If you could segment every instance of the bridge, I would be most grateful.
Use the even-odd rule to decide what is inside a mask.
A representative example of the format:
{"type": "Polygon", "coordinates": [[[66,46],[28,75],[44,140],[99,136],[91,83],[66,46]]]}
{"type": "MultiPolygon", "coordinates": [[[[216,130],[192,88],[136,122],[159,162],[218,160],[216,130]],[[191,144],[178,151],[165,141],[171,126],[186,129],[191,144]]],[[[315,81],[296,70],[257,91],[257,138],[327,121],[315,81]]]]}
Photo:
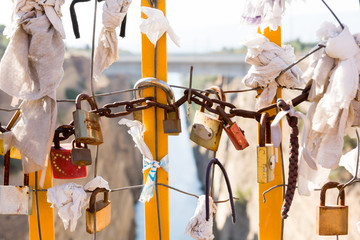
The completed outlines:
{"type": "MultiPolygon", "coordinates": [[[[176,72],[185,75],[189,75],[190,66],[194,66],[194,74],[199,75],[221,75],[231,77],[240,76],[244,76],[248,70],[250,65],[245,62],[245,54],[233,54],[229,55],[217,54],[209,54],[207,55],[168,55],[168,72],[176,72]]],[[[141,70],[141,55],[122,55],[117,62],[104,72],[107,76],[120,75],[133,75],[136,79],[140,78],[141,70]],[[139,73],[139,76],[134,76],[134,73],[139,73]]]]}

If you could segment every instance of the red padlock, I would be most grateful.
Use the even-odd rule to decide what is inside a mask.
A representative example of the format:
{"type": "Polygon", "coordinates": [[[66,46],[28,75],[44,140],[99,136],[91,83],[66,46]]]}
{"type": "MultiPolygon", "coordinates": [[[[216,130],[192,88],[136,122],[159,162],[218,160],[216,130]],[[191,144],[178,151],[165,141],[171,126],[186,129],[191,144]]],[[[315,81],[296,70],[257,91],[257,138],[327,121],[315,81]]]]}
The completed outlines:
{"type": "MultiPolygon", "coordinates": [[[[72,163],[71,152],[72,146],[70,143],[66,144],[63,144],[63,147],[61,147],[59,141],[54,141],[54,146],[52,146],[50,154],[52,168],[53,174],[53,178],[58,179],[72,179],[83,178],[87,177],[87,170],[86,166],[81,166],[73,165],[72,163]]],[[[53,139],[57,139],[56,137],[53,139]]]]}
{"type": "Polygon", "coordinates": [[[225,113],[224,109],[219,106],[215,109],[219,112],[224,121],[224,129],[228,136],[231,141],[236,149],[237,150],[242,150],[249,146],[249,144],[244,135],[243,130],[238,126],[236,122],[232,122],[229,116],[225,113]]]}

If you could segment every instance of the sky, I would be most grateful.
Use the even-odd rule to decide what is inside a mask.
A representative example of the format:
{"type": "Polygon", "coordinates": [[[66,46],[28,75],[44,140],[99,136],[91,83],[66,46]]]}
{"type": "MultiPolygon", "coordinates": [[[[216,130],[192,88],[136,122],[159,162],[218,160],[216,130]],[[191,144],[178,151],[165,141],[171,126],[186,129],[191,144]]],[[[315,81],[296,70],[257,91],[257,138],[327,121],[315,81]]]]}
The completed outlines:
{"type": "MultiPolygon", "coordinates": [[[[250,34],[256,32],[256,29],[241,24],[241,14],[243,10],[244,0],[167,0],[167,17],[176,34],[180,36],[181,40],[181,49],[169,40],[168,43],[168,52],[173,53],[203,53],[207,52],[218,51],[225,47],[228,48],[237,48],[242,46],[241,41],[250,34]]],[[[316,31],[324,21],[336,22],[321,0],[292,0],[285,13],[282,23],[282,41],[289,41],[298,38],[303,41],[308,42],[316,42],[316,31]]],[[[63,15],[63,21],[67,37],[65,41],[68,46],[80,47],[91,44],[92,34],[92,27],[94,8],[94,1],[84,3],[80,3],[76,5],[77,14],[81,38],[76,40],[73,33],[70,17],[69,6],[72,0],[66,0],[62,9],[63,15]]],[[[126,36],[124,39],[119,39],[119,48],[125,50],[136,53],[141,53],[141,43],[139,26],[141,22],[140,11],[140,0],[133,0],[128,13],[126,36]]],[[[342,22],[349,27],[352,33],[360,32],[360,8],[358,0],[327,0],[328,5],[332,8],[342,22]]],[[[1,0],[0,15],[0,24],[8,24],[10,20],[12,8],[12,0],[1,0]]],[[[96,37],[101,29],[101,15],[102,3],[98,3],[98,10],[96,30],[96,37]]]]}

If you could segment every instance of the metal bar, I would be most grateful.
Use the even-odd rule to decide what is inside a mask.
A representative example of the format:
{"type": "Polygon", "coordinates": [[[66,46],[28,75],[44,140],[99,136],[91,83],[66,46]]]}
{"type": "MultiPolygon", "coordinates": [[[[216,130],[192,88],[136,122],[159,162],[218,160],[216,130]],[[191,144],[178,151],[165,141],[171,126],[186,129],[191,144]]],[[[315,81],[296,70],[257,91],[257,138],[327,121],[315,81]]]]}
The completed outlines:
{"type": "MultiPolygon", "coordinates": [[[[268,197],[266,203],[263,202],[262,193],[271,187],[275,185],[279,185],[283,183],[282,174],[282,168],[280,160],[278,163],[275,163],[275,178],[272,182],[264,184],[258,184],[258,191],[259,200],[258,198],[259,210],[259,240],[266,240],[281,239],[282,219],[280,214],[282,206],[283,199],[283,195],[282,191],[273,191],[270,197],[268,197]],[[268,220],[271,219],[271,221],[268,220]]],[[[281,31],[280,26],[277,31],[270,31],[269,28],[264,30],[264,34],[270,41],[275,43],[281,46],[281,31]]],[[[275,106],[268,110],[270,116],[275,115],[275,106]]],[[[278,88],[277,95],[280,99],[281,95],[281,88],[278,88]]]]}

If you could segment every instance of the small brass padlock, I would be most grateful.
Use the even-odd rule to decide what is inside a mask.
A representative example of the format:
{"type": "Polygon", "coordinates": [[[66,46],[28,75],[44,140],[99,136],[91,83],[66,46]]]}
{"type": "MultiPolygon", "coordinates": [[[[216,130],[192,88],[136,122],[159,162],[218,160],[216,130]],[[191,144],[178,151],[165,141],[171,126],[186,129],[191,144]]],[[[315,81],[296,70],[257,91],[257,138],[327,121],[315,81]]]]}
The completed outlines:
{"type": "Polygon", "coordinates": [[[224,129],[236,150],[242,150],[249,146],[249,144],[244,135],[244,133],[242,129],[238,126],[236,122],[232,122],[223,109],[219,106],[217,106],[217,110],[221,115],[224,120],[224,129]]]}
{"type": "MultiPolygon", "coordinates": [[[[142,92],[142,88],[151,87],[157,87],[164,91],[166,93],[167,101],[169,104],[173,104],[175,101],[175,97],[173,91],[172,91],[170,86],[165,82],[156,78],[155,78],[147,77],[149,78],[144,78],[140,79],[135,83],[134,88],[138,91],[134,91],[134,98],[137,99],[142,98],[143,96],[142,92]]],[[[138,121],[142,122],[142,111],[134,111],[133,114],[134,120],[138,120],[138,121]]]]}
{"type": "Polygon", "coordinates": [[[267,121],[269,114],[265,111],[261,116],[259,134],[259,145],[257,148],[257,179],[258,183],[267,183],[273,181],[275,176],[274,172],[275,166],[275,159],[276,161],[275,150],[273,144],[265,142],[270,142],[269,138],[271,133],[266,133],[267,126],[267,121]],[[268,141],[265,140],[268,139],[268,141]]]}
{"type": "MultiPolygon", "coordinates": [[[[217,151],[219,144],[223,128],[223,122],[220,116],[215,116],[204,112],[205,110],[204,106],[201,106],[200,110],[196,111],[190,135],[190,139],[197,144],[212,151],[217,151]]],[[[226,101],[225,96],[221,88],[217,87],[218,86],[214,86],[209,89],[215,90],[218,94],[220,101],[226,101]]],[[[207,97],[210,93],[205,93],[207,97]]]]}
{"type": "Polygon", "coordinates": [[[86,209],[86,231],[91,234],[94,232],[94,219],[95,211],[96,213],[96,232],[98,232],[104,229],[110,224],[111,220],[111,203],[108,199],[109,191],[104,188],[96,188],[91,195],[91,196],[88,209],[86,209]],[[96,197],[99,192],[104,192],[104,199],[96,202],[96,197]],[[96,207],[95,206],[96,203],[96,207]]]}
{"type": "Polygon", "coordinates": [[[325,198],[327,189],[339,187],[339,183],[335,182],[328,182],[321,188],[320,199],[320,206],[317,207],[317,220],[316,218],[317,225],[316,229],[318,235],[348,235],[348,206],[345,206],[345,195],[344,190],[341,190],[339,194],[340,198],[340,204],[336,206],[325,206],[325,198]]]}
{"type": "Polygon", "coordinates": [[[163,125],[164,133],[171,135],[179,135],[181,132],[181,121],[179,115],[179,109],[175,107],[174,106],[175,111],[167,112],[168,111],[164,110],[165,117],[164,115],[163,125]]]}
{"type": "Polygon", "coordinates": [[[90,105],[91,110],[95,110],[95,106],[91,98],[86,94],[81,94],[77,95],[76,102],[76,111],[73,112],[74,125],[75,131],[75,138],[77,142],[89,144],[96,145],[103,143],[103,138],[101,130],[100,121],[100,117],[98,114],[86,111],[81,109],[81,101],[87,100],[90,105]]]}
{"type": "Polygon", "coordinates": [[[28,186],[28,177],[24,177],[24,186],[9,186],[10,161],[10,150],[4,156],[4,180],[3,185],[0,186],[0,214],[9,215],[32,215],[32,188],[28,186]]]}
{"type": "Polygon", "coordinates": [[[75,139],[74,141],[73,139],[72,146],[71,155],[72,163],[73,165],[82,166],[91,165],[92,163],[91,151],[87,148],[87,144],[84,144],[84,146],[81,146],[81,143],[76,143],[75,139]]]}

